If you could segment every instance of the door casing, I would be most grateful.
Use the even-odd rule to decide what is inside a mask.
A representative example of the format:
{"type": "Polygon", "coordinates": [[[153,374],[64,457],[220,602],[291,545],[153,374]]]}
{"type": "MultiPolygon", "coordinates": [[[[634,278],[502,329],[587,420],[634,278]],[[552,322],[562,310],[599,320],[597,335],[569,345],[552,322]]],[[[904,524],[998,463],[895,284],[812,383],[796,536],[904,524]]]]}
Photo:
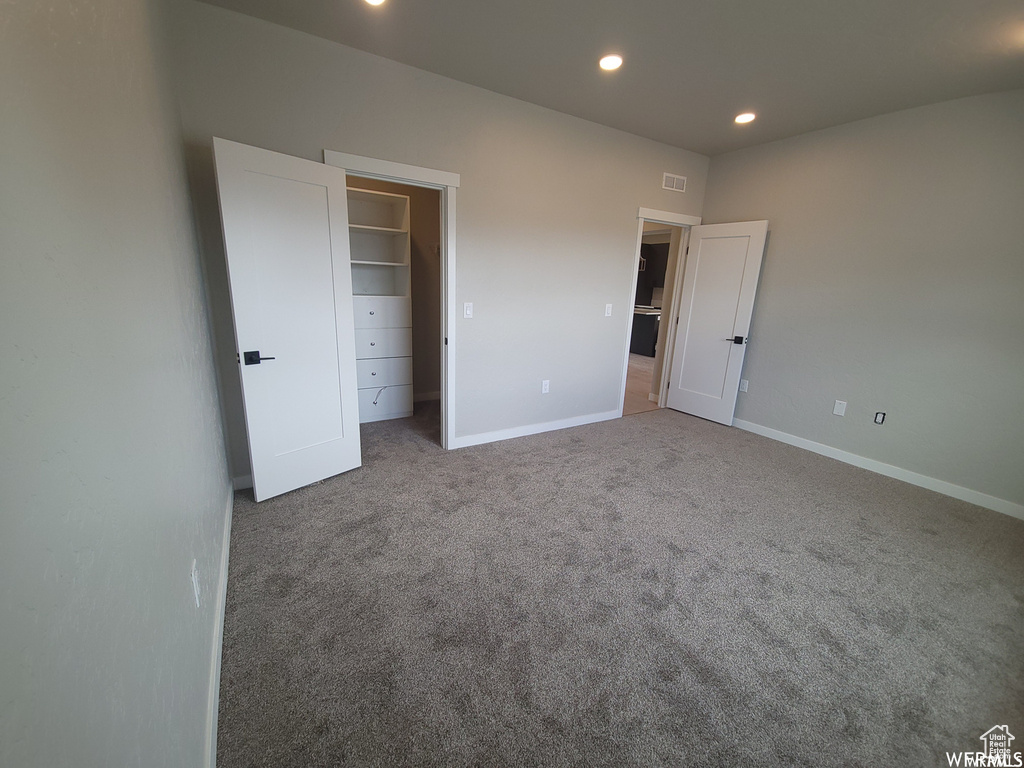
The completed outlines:
{"type": "Polygon", "coordinates": [[[454,423],[456,331],[455,299],[456,295],[456,211],[457,191],[460,184],[459,174],[324,149],[324,164],[345,169],[347,175],[381,180],[439,190],[441,200],[441,304],[442,308],[441,375],[441,445],[447,450],[454,442],[454,423]]]}
{"type": "MultiPolygon", "coordinates": [[[[679,308],[678,302],[679,298],[683,271],[683,257],[690,227],[701,224],[701,218],[684,214],[640,207],[637,216],[638,223],[635,253],[633,262],[632,279],[628,301],[626,308],[630,318],[626,325],[625,338],[625,351],[619,397],[619,416],[622,417],[622,408],[625,397],[629,360],[629,349],[632,330],[632,308],[636,294],[644,225],[647,222],[657,223],[684,228],[681,243],[682,250],[677,261],[676,278],[673,286],[671,302],[666,316],[663,307],[663,317],[673,318],[677,316],[679,308]]],[[[658,403],[659,407],[665,407],[667,379],[665,372],[671,365],[671,351],[674,346],[675,328],[671,327],[666,338],[666,353],[663,357],[661,380],[658,403]]]]}

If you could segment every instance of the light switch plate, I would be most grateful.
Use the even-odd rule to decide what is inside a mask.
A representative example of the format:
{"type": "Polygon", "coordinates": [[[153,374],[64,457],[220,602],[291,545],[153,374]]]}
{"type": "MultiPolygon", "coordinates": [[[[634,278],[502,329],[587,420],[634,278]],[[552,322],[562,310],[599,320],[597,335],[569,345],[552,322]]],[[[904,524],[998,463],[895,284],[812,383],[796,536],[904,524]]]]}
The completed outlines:
{"type": "Polygon", "coordinates": [[[464,318],[473,318],[473,302],[465,302],[464,307],[464,318]]]}
{"type": "Polygon", "coordinates": [[[847,404],[847,401],[836,400],[833,412],[834,415],[840,416],[844,416],[847,404]]]}

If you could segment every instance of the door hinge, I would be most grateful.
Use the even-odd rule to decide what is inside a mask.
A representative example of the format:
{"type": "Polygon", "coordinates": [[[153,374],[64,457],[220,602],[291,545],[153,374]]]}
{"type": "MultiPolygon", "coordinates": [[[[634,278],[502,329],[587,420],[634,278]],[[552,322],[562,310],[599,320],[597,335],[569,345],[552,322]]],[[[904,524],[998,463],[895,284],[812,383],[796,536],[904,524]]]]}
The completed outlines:
{"type": "Polygon", "coordinates": [[[448,338],[446,337],[444,337],[444,343],[446,347],[448,344],[448,338]]]}
{"type": "Polygon", "coordinates": [[[685,255],[688,255],[690,249],[688,245],[686,248],[685,255]]]}
{"type": "Polygon", "coordinates": [[[679,319],[678,315],[675,319],[675,324],[677,327],[679,319]]]}
{"type": "Polygon", "coordinates": [[[236,352],[236,363],[239,364],[240,364],[240,356],[238,352],[236,352]]]}

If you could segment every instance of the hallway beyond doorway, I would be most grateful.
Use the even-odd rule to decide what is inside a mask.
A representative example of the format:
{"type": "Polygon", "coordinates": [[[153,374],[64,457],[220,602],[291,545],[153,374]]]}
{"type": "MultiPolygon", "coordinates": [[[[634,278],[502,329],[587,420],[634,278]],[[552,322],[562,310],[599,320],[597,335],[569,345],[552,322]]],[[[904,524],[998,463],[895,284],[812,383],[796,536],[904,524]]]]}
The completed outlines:
{"type": "Polygon", "coordinates": [[[651,388],[655,362],[656,358],[630,353],[628,367],[626,389],[623,406],[623,416],[659,409],[658,403],[648,399],[651,388]]]}

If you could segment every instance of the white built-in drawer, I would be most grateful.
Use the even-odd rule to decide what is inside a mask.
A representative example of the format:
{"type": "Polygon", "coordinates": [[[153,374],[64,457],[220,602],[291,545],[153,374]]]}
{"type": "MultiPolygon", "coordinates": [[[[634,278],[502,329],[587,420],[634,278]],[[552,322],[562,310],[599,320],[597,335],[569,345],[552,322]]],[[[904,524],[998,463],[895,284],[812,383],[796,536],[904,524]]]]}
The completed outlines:
{"type": "Polygon", "coordinates": [[[412,415],[413,409],[413,387],[409,385],[401,386],[376,387],[358,390],[360,422],[362,423],[412,415]]]}
{"type": "Polygon", "coordinates": [[[379,387],[385,385],[409,385],[413,384],[412,375],[412,357],[400,357],[398,358],[381,358],[357,360],[356,364],[357,376],[357,387],[361,389],[371,387],[379,387]]]}
{"type": "Polygon", "coordinates": [[[355,329],[356,355],[357,359],[412,356],[412,332],[410,327],[402,328],[360,329],[355,329]]]}
{"type": "Polygon", "coordinates": [[[408,297],[354,296],[353,301],[353,307],[355,323],[355,328],[402,328],[411,326],[411,302],[408,297]]]}

